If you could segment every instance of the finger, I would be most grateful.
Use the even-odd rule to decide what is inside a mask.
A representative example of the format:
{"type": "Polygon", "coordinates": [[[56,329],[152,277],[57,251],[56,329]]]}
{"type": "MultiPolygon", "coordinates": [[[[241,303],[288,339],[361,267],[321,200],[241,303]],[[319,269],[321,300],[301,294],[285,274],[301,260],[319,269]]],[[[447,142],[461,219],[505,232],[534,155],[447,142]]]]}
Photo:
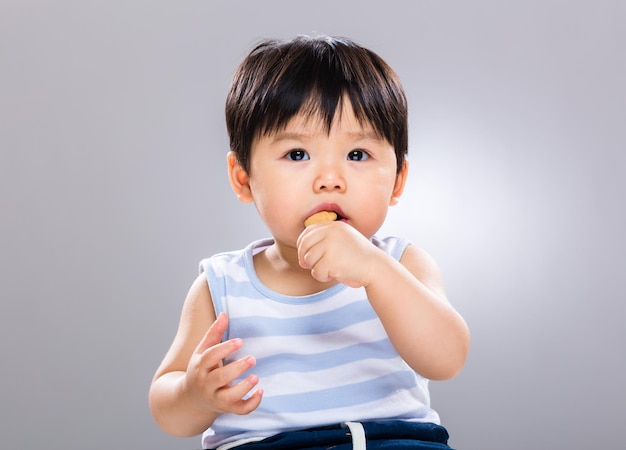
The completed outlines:
{"type": "Polygon", "coordinates": [[[312,269],[320,263],[323,259],[327,257],[328,246],[323,244],[324,240],[320,240],[315,242],[307,248],[303,246],[299,254],[299,262],[302,268],[312,269]]]}
{"type": "Polygon", "coordinates": [[[256,363],[255,357],[247,356],[243,358],[225,365],[211,372],[210,376],[211,384],[222,387],[224,386],[228,386],[236,380],[242,377],[244,373],[253,367],[256,363]]]}
{"type": "Polygon", "coordinates": [[[220,401],[225,404],[234,404],[245,398],[244,397],[259,383],[258,375],[250,374],[237,383],[228,384],[218,388],[218,392],[217,394],[220,401]]]}
{"type": "Polygon", "coordinates": [[[198,363],[198,367],[207,370],[211,370],[218,367],[221,367],[224,359],[234,352],[240,349],[243,345],[243,340],[236,338],[218,344],[208,348],[201,354],[198,363]]]}
{"type": "Polygon", "coordinates": [[[298,249],[298,253],[300,253],[304,241],[306,236],[311,232],[311,228],[305,228],[303,232],[298,236],[296,243],[296,248],[298,249]]]}
{"type": "Polygon", "coordinates": [[[245,379],[233,386],[221,389],[218,394],[225,410],[229,412],[241,415],[250,413],[259,406],[263,396],[264,391],[260,388],[256,389],[246,398],[244,397],[248,394],[257,386],[259,379],[254,375],[249,375],[245,379]]]}
{"type": "MultiPolygon", "coordinates": [[[[315,256],[314,251],[319,248],[319,244],[324,240],[324,234],[316,232],[315,228],[322,226],[324,224],[315,224],[306,229],[305,232],[300,235],[297,242],[299,265],[303,268],[311,268],[314,263],[319,259],[319,256],[315,256]]],[[[319,253],[318,249],[317,253],[319,253]]]]}
{"type": "Polygon", "coordinates": [[[320,240],[324,236],[323,231],[328,224],[322,223],[318,223],[305,228],[300,234],[296,242],[296,246],[300,247],[304,240],[308,240],[309,241],[308,245],[312,245],[316,241],[320,240]]]}
{"type": "Polygon", "coordinates": [[[254,391],[249,398],[242,400],[236,404],[233,413],[241,415],[248,414],[256,409],[260,404],[264,393],[263,389],[259,388],[254,391]]]}
{"type": "Polygon", "coordinates": [[[311,276],[315,279],[321,282],[328,282],[335,279],[332,275],[329,269],[323,264],[320,263],[312,265],[311,270],[311,276]]]}
{"type": "Polygon", "coordinates": [[[221,342],[223,336],[227,329],[228,325],[228,317],[226,313],[220,313],[216,319],[207,331],[196,348],[195,352],[200,354],[204,352],[205,350],[218,344],[221,342]]]}
{"type": "Polygon", "coordinates": [[[307,269],[311,269],[318,263],[320,258],[317,254],[320,253],[315,251],[315,247],[314,247],[300,253],[299,258],[299,264],[301,268],[307,269]]]}

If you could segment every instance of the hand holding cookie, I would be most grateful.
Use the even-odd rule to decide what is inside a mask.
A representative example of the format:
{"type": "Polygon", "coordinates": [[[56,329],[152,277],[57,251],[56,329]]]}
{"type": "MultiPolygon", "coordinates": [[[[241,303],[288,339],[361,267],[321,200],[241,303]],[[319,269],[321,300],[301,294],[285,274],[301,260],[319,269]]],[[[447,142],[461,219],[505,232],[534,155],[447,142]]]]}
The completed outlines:
{"type": "Polygon", "coordinates": [[[365,285],[373,259],[370,256],[375,246],[356,229],[345,222],[338,222],[336,226],[320,227],[311,227],[311,225],[333,222],[341,218],[335,211],[323,210],[310,216],[304,221],[305,229],[300,235],[297,242],[299,264],[302,268],[310,270],[313,278],[323,283],[335,280],[352,287],[360,287],[365,285]]]}

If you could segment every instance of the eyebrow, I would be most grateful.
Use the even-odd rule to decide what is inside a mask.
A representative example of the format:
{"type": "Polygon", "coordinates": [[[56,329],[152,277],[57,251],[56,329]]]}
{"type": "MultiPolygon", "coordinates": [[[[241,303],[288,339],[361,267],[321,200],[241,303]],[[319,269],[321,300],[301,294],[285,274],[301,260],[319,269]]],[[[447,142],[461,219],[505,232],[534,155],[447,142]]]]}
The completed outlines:
{"type": "Polygon", "coordinates": [[[352,138],[364,140],[383,140],[383,138],[377,133],[373,130],[366,130],[368,131],[353,132],[349,132],[348,135],[352,138]]]}
{"type": "MultiPolygon", "coordinates": [[[[286,140],[299,140],[304,141],[309,140],[313,137],[315,133],[296,132],[286,131],[278,131],[272,138],[273,142],[278,142],[286,140]]],[[[357,140],[383,140],[385,139],[373,130],[368,130],[366,131],[361,131],[347,132],[346,134],[349,138],[357,140]]]]}
{"type": "Polygon", "coordinates": [[[272,136],[272,142],[278,142],[286,140],[310,140],[313,135],[309,133],[289,132],[283,131],[279,131],[272,136]]]}

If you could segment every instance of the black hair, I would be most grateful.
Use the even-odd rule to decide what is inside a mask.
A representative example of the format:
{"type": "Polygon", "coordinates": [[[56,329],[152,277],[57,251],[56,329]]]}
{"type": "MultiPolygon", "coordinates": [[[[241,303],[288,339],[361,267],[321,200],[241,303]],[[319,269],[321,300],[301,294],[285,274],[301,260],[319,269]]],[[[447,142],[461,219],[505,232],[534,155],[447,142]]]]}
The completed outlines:
{"type": "Polygon", "coordinates": [[[345,37],[316,36],[299,36],[289,40],[268,39],[261,42],[253,48],[237,69],[226,102],[226,121],[231,150],[235,152],[238,161],[246,171],[250,171],[249,162],[251,146],[256,137],[278,131],[286,126],[290,119],[300,113],[320,117],[329,132],[335,115],[344,97],[348,97],[358,121],[369,123],[376,133],[387,140],[395,149],[398,173],[402,170],[408,149],[407,100],[398,76],[388,64],[374,52],[345,37]]]}

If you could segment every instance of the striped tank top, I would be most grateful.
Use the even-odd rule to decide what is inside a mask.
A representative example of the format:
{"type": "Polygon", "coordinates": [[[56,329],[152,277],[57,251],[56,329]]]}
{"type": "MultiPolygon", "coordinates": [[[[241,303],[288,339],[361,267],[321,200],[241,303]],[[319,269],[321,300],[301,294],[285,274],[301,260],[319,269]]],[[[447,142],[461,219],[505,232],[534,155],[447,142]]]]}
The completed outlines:
{"type": "MultiPolygon", "coordinates": [[[[340,283],[316,294],[295,297],[283,295],[268,288],[258,278],[253,267],[253,255],[272,245],[273,241],[269,239],[254,242],[242,250],[217,254],[200,262],[200,270],[206,274],[216,313],[227,312],[230,320],[224,339],[243,338],[243,348],[229,356],[225,364],[251,354],[258,361],[251,371],[259,376],[259,385],[265,392],[259,408],[247,415],[221,414],[202,436],[203,449],[213,449],[230,442],[267,437],[281,432],[346,422],[394,419],[439,423],[439,416],[430,406],[428,381],[413,371],[397,354],[367,298],[365,288],[351,288],[340,283]]],[[[372,242],[398,260],[409,242],[398,238],[374,238],[372,242]]]]}

